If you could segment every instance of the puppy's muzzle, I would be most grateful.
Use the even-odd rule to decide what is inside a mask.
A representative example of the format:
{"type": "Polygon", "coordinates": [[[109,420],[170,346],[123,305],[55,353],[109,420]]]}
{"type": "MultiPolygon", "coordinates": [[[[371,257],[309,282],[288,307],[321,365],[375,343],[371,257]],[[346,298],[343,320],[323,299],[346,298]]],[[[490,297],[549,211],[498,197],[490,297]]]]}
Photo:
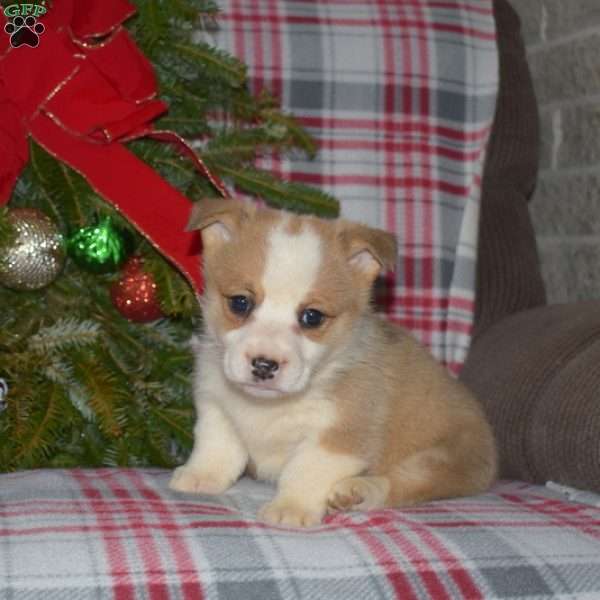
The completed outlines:
{"type": "Polygon", "coordinates": [[[274,374],[279,368],[279,362],[260,356],[252,359],[251,363],[253,368],[252,373],[254,377],[263,381],[274,378],[274,374]]]}

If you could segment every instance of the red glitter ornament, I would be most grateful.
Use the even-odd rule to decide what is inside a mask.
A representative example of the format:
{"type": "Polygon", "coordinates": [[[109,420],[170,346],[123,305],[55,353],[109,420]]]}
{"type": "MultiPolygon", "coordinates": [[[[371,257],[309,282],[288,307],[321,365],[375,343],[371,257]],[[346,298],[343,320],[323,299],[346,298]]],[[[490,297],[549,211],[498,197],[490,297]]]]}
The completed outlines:
{"type": "Polygon", "coordinates": [[[165,316],[160,307],[157,295],[157,286],[153,276],[142,269],[143,258],[139,256],[132,256],[125,264],[123,268],[121,278],[112,285],[110,292],[113,304],[124,317],[132,321],[143,323],[156,320],[165,316]]]}

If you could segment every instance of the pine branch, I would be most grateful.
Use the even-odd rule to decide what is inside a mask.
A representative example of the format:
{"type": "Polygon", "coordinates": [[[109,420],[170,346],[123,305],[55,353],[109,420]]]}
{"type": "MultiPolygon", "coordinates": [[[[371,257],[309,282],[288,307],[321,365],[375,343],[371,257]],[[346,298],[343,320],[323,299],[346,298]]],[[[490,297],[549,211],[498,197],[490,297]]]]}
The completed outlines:
{"type": "Polygon", "coordinates": [[[8,209],[5,207],[0,207],[0,262],[5,256],[5,251],[15,240],[17,236],[17,233],[13,225],[8,221],[8,209]]]}
{"type": "Polygon", "coordinates": [[[316,143],[313,139],[292,115],[279,112],[278,110],[269,109],[261,112],[261,116],[269,125],[273,129],[276,127],[285,132],[285,138],[289,146],[302,149],[307,154],[309,158],[314,158],[317,151],[316,143]]]}
{"type": "MultiPolygon", "coordinates": [[[[50,155],[40,146],[31,140],[30,145],[30,170],[32,177],[34,199],[39,195],[38,207],[57,221],[60,228],[64,230],[85,224],[91,217],[90,209],[86,210],[86,204],[85,199],[94,194],[83,177],[50,155]]],[[[32,198],[22,197],[29,206],[32,198]]]]}
{"type": "Polygon", "coordinates": [[[190,3],[189,0],[170,0],[169,7],[172,18],[179,21],[197,23],[199,18],[213,16],[213,17],[219,12],[215,2],[190,3]]]}
{"type": "Polygon", "coordinates": [[[37,302],[32,298],[24,298],[20,303],[14,298],[18,293],[0,289],[0,298],[0,306],[11,307],[11,309],[4,312],[0,312],[0,350],[6,350],[11,352],[15,352],[25,343],[28,337],[38,331],[40,324],[39,301],[37,302]],[[12,310],[16,306],[20,310],[12,310]]]}
{"type": "Polygon", "coordinates": [[[59,163],[60,172],[62,173],[65,183],[68,187],[72,201],[72,212],[74,213],[70,220],[71,224],[73,222],[83,225],[85,222],[85,218],[83,208],[83,203],[86,184],[83,183],[81,177],[71,170],[63,163],[59,163]]]}
{"type": "Polygon", "coordinates": [[[145,377],[152,371],[152,358],[149,354],[147,345],[144,340],[140,338],[140,332],[134,330],[134,326],[123,319],[113,310],[107,311],[103,310],[97,317],[106,334],[106,349],[119,370],[128,377],[145,377]]]}
{"type": "Polygon", "coordinates": [[[137,27],[135,30],[135,37],[143,52],[149,56],[154,58],[158,43],[168,35],[169,31],[169,13],[163,6],[161,0],[146,0],[143,2],[138,3],[138,15],[136,18],[141,24],[143,21],[143,27],[137,27]]]}
{"type": "Polygon", "coordinates": [[[97,420],[93,409],[90,405],[87,390],[76,380],[72,366],[67,365],[69,380],[67,389],[70,403],[83,420],[89,423],[95,423],[97,420]]]}
{"type": "MultiPolygon", "coordinates": [[[[19,399],[15,402],[9,401],[5,412],[0,419],[5,425],[5,434],[0,439],[0,456],[3,456],[2,463],[4,469],[12,460],[11,453],[6,450],[11,450],[15,447],[19,440],[23,440],[27,431],[31,425],[29,418],[32,410],[36,405],[35,390],[30,388],[17,380],[10,381],[9,386],[11,396],[19,399]]],[[[2,372],[2,376],[7,377],[7,372],[2,372]]]]}
{"type": "Polygon", "coordinates": [[[36,188],[41,196],[41,202],[38,203],[39,208],[47,214],[55,219],[62,224],[65,220],[63,211],[59,204],[52,196],[50,192],[50,184],[44,169],[40,164],[41,160],[33,149],[33,144],[30,149],[30,161],[28,169],[32,175],[34,186],[36,177],[38,185],[36,188]]]}
{"type": "Polygon", "coordinates": [[[88,405],[92,409],[97,420],[100,431],[111,438],[116,438],[122,436],[128,420],[126,406],[128,395],[126,389],[121,386],[118,377],[106,359],[99,353],[78,353],[71,353],[75,380],[86,392],[88,405]]]}
{"type": "Polygon", "coordinates": [[[57,432],[61,426],[61,418],[64,418],[65,394],[62,387],[52,383],[48,383],[40,388],[35,398],[36,406],[27,417],[27,425],[19,434],[16,440],[14,453],[10,458],[9,469],[26,467],[46,459],[57,440],[57,432]]]}
{"type": "Polygon", "coordinates": [[[195,310],[197,305],[197,300],[192,290],[186,280],[179,273],[173,274],[173,268],[161,258],[155,255],[146,259],[144,263],[144,270],[152,274],[156,282],[160,304],[163,311],[166,315],[173,316],[191,316],[195,310]]]}
{"type": "Polygon", "coordinates": [[[161,347],[166,347],[171,351],[185,351],[189,356],[188,334],[187,329],[183,336],[181,331],[176,330],[173,323],[163,320],[163,321],[151,324],[141,325],[138,331],[141,338],[148,344],[157,345],[161,347]]]}
{"type": "Polygon", "coordinates": [[[64,361],[62,356],[55,353],[50,357],[49,362],[42,371],[43,376],[50,381],[62,386],[68,390],[73,384],[73,370],[70,364],[64,361]]]}
{"type": "Polygon", "coordinates": [[[79,348],[93,344],[97,341],[100,331],[99,324],[89,320],[79,321],[71,317],[57,320],[53,325],[42,328],[28,339],[28,349],[39,354],[49,353],[55,350],[63,350],[71,347],[75,348],[79,348]]]}
{"type": "Polygon", "coordinates": [[[250,167],[237,171],[220,162],[215,164],[216,170],[221,174],[229,177],[244,191],[263,198],[269,205],[280,208],[285,208],[298,213],[312,213],[322,217],[333,217],[338,215],[338,204],[333,198],[325,193],[298,183],[284,182],[265,172],[250,167]]]}
{"type": "Polygon", "coordinates": [[[156,407],[151,409],[152,415],[167,426],[168,430],[182,440],[188,445],[192,444],[194,438],[193,433],[193,429],[190,429],[190,422],[193,421],[194,413],[191,407],[187,411],[177,410],[170,408],[160,408],[156,407]]]}
{"type": "MultiPolygon", "coordinates": [[[[204,161],[226,163],[232,168],[250,164],[259,157],[271,154],[275,151],[283,151],[297,147],[297,141],[294,134],[285,126],[267,122],[265,125],[244,129],[229,129],[213,137],[201,152],[204,161]]],[[[311,140],[307,135],[306,150],[312,150],[311,140]]]]}
{"type": "Polygon", "coordinates": [[[246,76],[246,69],[243,64],[226,53],[211,46],[203,42],[198,42],[194,44],[190,43],[179,42],[172,45],[166,52],[177,51],[177,58],[185,60],[192,66],[203,71],[209,75],[218,76],[225,79],[232,87],[240,87],[245,84],[246,76]]]}

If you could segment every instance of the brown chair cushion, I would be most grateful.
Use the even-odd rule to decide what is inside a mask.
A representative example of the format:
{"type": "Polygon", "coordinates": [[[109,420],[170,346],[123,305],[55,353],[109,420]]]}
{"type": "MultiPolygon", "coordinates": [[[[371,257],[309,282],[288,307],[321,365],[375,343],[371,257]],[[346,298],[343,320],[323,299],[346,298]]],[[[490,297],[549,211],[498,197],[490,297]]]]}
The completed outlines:
{"type": "Polygon", "coordinates": [[[475,341],[460,377],[479,397],[491,421],[499,444],[501,477],[514,478],[540,483],[550,480],[580,488],[600,492],[600,301],[586,303],[548,306],[522,312],[507,318],[488,329],[475,341]]]}

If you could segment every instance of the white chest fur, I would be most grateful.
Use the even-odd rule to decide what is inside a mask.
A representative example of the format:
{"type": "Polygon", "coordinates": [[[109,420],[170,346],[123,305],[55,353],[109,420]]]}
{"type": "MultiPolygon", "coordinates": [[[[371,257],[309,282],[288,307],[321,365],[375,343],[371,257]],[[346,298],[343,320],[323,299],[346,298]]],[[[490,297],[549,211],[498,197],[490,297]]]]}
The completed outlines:
{"type": "Polygon", "coordinates": [[[283,466],[298,445],[306,439],[316,439],[319,435],[333,420],[333,405],[323,397],[321,393],[314,392],[305,394],[297,398],[282,401],[267,399],[248,398],[237,394],[224,394],[221,398],[222,408],[233,423],[256,468],[258,477],[262,479],[277,480],[283,466]]]}

